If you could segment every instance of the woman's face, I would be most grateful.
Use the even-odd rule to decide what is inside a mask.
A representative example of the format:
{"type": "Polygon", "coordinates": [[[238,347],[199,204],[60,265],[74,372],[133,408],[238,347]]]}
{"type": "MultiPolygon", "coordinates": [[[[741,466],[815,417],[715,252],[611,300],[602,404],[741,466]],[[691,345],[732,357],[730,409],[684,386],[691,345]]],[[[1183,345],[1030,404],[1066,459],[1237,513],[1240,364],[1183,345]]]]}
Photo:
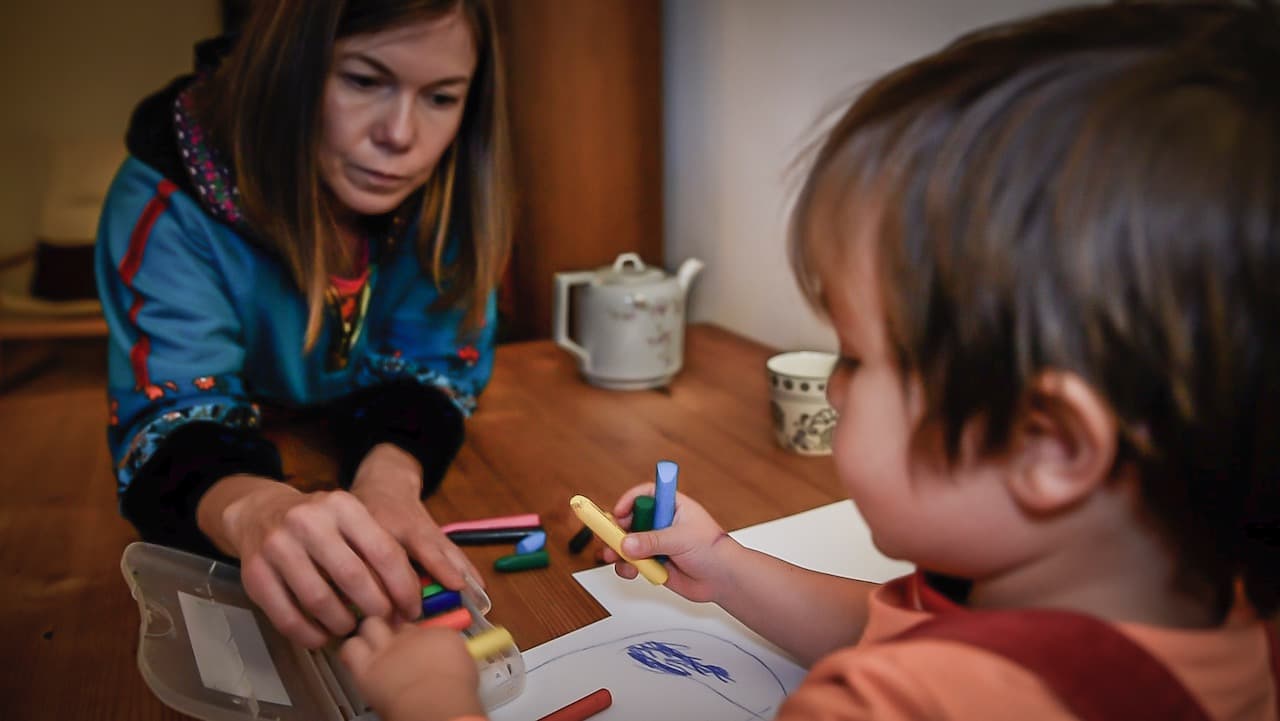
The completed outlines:
{"type": "Polygon", "coordinates": [[[322,112],[323,129],[317,158],[322,181],[339,202],[342,214],[375,215],[391,211],[428,180],[445,150],[455,138],[463,118],[464,103],[478,59],[471,30],[461,13],[455,12],[443,17],[378,32],[341,38],[335,43],[334,63],[326,81],[322,112]]]}

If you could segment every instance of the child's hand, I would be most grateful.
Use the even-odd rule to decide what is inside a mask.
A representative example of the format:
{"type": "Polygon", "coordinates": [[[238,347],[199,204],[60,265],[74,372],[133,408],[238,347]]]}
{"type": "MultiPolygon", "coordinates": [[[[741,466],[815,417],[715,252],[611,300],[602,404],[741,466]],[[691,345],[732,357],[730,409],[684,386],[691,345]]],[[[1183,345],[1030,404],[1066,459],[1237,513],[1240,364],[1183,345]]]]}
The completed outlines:
{"type": "Polygon", "coordinates": [[[345,642],[340,651],[340,658],[351,672],[360,692],[384,721],[445,721],[470,714],[483,715],[483,708],[477,695],[478,673],[476,664],[466,649],[461,633],[446,629],[424,629],[407,623],[393,629],[382,618],[370,617],[361,623],[358,635],[345,642]]]}
{"type": "MultiPolygon", "coordinates": [[[[702,506],[684,494],[678,492],[674,523],[666,529],[628,534],[623,540],[622,549],[629,557],[637,559],[661,555],[668,556],[669,579],[666,586],[687,599],[698,602],[717,601],[731,572],[727,561],[734,548],[740,548],[702,506]]],[[[653,483],[644,483],[629,489],[616,503],[612,512],[624,528],[630,528],[633,502],[636,497],[653,491],[653,483]]],[[[617,574],[627,579],[635,578],[639,571],[607,547],[603,553],[604,561],[616,563],[617,574]]]]}

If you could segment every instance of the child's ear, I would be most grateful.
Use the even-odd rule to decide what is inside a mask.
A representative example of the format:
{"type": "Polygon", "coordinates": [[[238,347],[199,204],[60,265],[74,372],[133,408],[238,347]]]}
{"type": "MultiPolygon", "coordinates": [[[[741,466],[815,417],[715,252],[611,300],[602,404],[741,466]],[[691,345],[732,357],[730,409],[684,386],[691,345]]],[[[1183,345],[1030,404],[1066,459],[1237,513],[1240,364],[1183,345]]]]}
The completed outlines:
{"type": "Polygon", "coordinates": [[[1047,371],[1038,375],[1030,384],[1025,405],[1016,422],[1014,444],[1013,471],[1009,479],[1010,490],[1021,506],[1036,514],[1052,514],[1075,505],[1108,480],[1117,452],[1117,424],[1108,404],[1089,384],[1076,374],[1062,371],[1047,371]]]}

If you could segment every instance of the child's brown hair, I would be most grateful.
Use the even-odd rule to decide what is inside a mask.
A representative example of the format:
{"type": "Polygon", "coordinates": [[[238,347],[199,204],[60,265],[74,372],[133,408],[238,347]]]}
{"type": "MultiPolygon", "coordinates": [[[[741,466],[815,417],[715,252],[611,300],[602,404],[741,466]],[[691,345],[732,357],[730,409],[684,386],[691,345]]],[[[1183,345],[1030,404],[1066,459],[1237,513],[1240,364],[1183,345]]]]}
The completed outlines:
{"type": "Polygon", "coordinates": [[[1224,614],[1240,579],[1254,608],[1271,617],[1280,605],[1280,242],[1280,29],[1272,4],[1160,2],[1074,8],[979,31],[876,82],[852,105],[820,147],[792,217],[791,258],[800,286],[820,311],[834,266],[826,259],[854,234],[814,232],[865,210],[879,231],[875,255],[890,341],[904,370],[923,377],[929,418],[940,423],[953,458],[965,422],[981,417],[988,451],[1003,448],[1034,376],[1049,368],[1078,373],[1107,398],[1122,427],[1118,463],[1135,463],[1146,509],[1174,546],[1188,590],[1211,594],[1224,614]]]}

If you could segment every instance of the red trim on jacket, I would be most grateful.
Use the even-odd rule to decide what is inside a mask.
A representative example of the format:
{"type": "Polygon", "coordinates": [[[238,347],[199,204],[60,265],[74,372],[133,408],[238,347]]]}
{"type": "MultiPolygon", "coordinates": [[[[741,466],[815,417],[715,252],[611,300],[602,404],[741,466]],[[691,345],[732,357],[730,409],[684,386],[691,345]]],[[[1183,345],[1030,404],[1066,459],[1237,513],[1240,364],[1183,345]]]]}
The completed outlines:
{"type": "MultiPolygon", "coordinates": [[[[177,185],[167,179],[163,179],[157,184],[156,193],[145,206],[131,234],[128,249],[119,267],[119,272],[126,287],[132,289],[132,282],[141,265],[147,242],[156,222],[168,207],[170,195],[177,189],[177,185]]],[[[147,363],[150,350],[149,337],[140,332],[130,352],[130,357],[137,389],[146,389],[150,384],[147,363]]],[[[134,300],[129,312],[129,320],[135,324],[143,303],[142,297],[134,290],[134,300]]]]}

